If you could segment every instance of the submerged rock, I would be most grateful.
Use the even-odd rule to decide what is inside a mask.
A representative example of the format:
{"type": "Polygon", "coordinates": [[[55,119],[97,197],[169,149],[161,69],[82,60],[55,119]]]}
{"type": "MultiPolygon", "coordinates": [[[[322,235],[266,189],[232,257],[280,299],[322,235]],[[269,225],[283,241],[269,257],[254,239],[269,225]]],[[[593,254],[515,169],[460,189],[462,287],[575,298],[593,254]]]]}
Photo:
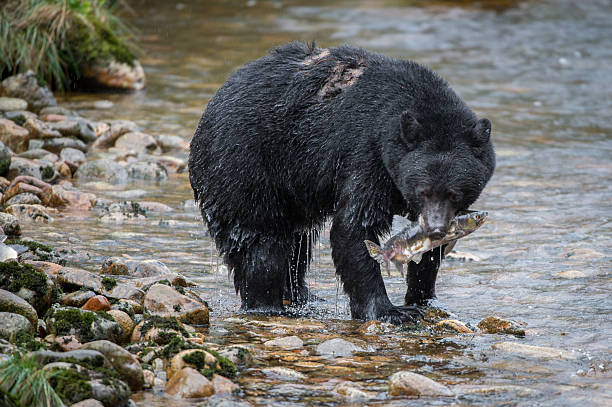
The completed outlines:
{"type": "Polygon", "coordinates": [[[491,334],[495,334],[499,333],[504,334],[509,334],[519,336],[525,336],[525,331],[523,327],[518,323],[514,321],[503,319],[499,317],[495,316],[489,316],[481,321],[478,326],[484,333],[491,334]]]}
{"type": "Polygon", "coordinates": [[[409,396],[454,396],[453,392],[447,387],[434,381],[422,375],[406,371],[400,371],[391,376],[389,383],[389,394],[392,396],[400,396],[404,395],[409,396]]]}
{"type": "Polygon", "coordinates": [[[137,163],[130,164],[126,166],[126,170],[129,178],[132,179],[148,180],[161,181],[166,181],[168,178],[167,170],[163,166],[156,162],[135,162],[137,163]]]}
{"type": "Polygon", "coordinates": [[[316,348],[317,353],[321,355],[335,357],[347,357],[351,356],[356,352],[363,352],[364,349],[350,342],[340,338],[335,338],[326,341],[318,345],[316,348]]]}
{"type": "Polygon", "coordinates": [[[492,349],[507,353],[512,353],[520,356],[545,359],[577,359],[579,355],[575,353],[550,347],[545,347],[522,344],[514,342],[501,342],[492,345],[492,349]]]}
{"type": "Polygon", "coordinates": [[[109,159],[99,159],[97,160],[89,161],[81,166],[79,168],[75,174],[75,177],[84,180],[102,180],[111,184],[123,184],[127,182],[128,178],[127,171],[119,164],[109,159]]]}
{"type": "Polygon", "coordinates": [[[194,369],[189,367],[185,367],[172,377],[170,379],[166,385],[166,393],[176,397],[187,398],[198,398],[211,396],[214,392],[214,387],[211,381],[194,369]]]}
{"type": "Polygon", "coordinates": [[[6,208],[6,212],[15,216],[22,221],[31,221],[39,223],[49,223],[53,221],[53,219],[49,213],[47,208],[41,205],[27,204],[14,204],[6,208]]]}
{"type": "Polygon", "coordinates": [[[367,392],[361,389],[361,386],[357,383],[350,382],[348,381],[344,381],[335,386],[334,392],[341,396],[349,402],[354,403],[371,399],[377,395],[375,393],[367,392]]]}
{"type": "Polygon", "coordinates": [[[440,321],[436,324],[435,329],[442,331],[448,331],[460,333],[473,333],[473,331],[469,328],[461,321],[453,319],[447,319],[440,321]]]}
{"type": "Polygon", "coordinates": [[[116,60],[106,61],[101,60],[86,66],[83,71],[83,77],[91,82],[96,86],[103,88],[118,89],[134,91],[144,89],[145,85],[145,76],[143,68],[137,60],[133,61],[132,65],[115,61],[116,60]]]}

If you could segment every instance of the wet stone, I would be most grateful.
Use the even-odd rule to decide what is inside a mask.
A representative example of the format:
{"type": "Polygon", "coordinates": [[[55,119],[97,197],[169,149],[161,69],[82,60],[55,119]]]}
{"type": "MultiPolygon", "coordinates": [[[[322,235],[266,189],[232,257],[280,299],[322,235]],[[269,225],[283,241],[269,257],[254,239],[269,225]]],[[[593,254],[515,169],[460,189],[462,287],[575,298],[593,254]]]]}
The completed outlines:
{"type": "Polygon", "coordinates": [[[147,134],[140,132],[131,132],[123,135],[118,138],[115,143],[115,147],[123,151],[131,151],[137,153],[153,153],[158,147],[155,139],[151,136],[147,134]]]}
{"type": "Polygon", "coordinates": [[[356,352],[363,352],[364,349],[350,342],[340,338],[335,338],[326,341],[320,344],[316,348],[316,352],[321,355],[333,357],[347,357],[351,356],[356,352]]]}
{"type": "Polygon", "coordinates": [[[189,355],[196,354],[203,354],[204,363],[206,368],[214,368],[217,363],[217,359],[210,353],[200,349],[189,349],[180,352],[173,356],[169,364],[168,368],[166,372],[169,379],[179,372],[185,367],[190,367],[197,368],[197,366],[187,363],[184,359],[184,357],[189,355]]]}
{"type": "Polygon", "coordinates": [[[253,361],[251,353],[248,349],[242,346],[231,346],[220,351],[219,350],[219,354],[224,357],[231,361],[235,366],[244,367],[249,366],[253,361]]]}
{"type": "Polygon", "coordinates": [[[473,333],[473,331],[465,325],[462,321],[451,319],[447,319],[440,321],[436,324],[435,329],[442,331],[447,331],[461,333],[473,333]]]}
{"type": "Polygon", "coordinates": [[[16,111],[8,111],[4,113],[4,117],[12,121],[16,124],[20,126],[21,126],[30,118],[37,118],[36,114],[26,110],[20,110],[16,111]]]}
{"type": "Polygon", "coordinates": [[[142,389],[144,382],[143,372],[140,364],[132,354],[118,345],[106,340],[99,340],[84,344],[81,349],[90,349],[100,352],[109,361],[113,368],[130,387],[134,391],[142,389]]]}
{"type": "Polygon", "coordinates": [[[144,300],[144,306],[147,311],[154,315],[158,315],[164,317],[176,317],[183,322],[194,324],[208,324],[209,320],[209,312],[206,306],[186,296],[181,294],[172,288],[162,284],[154,284],[148,291],[144,300]]]}
{"type": "Polygon", "coordinates": [[[87,152],[87,145],[80,140],[75,138],[65,137],[59,137],[57,138],[45,139],[42,144],[41,148],[43,148],[56,154],[58,154],[65,148],[72,148],[77,149],[83,152],[87,152]]]}
{"type": "Polygon", "coordinates": [[[62,137],[61,133],[53,128],[48,124],[38,119],[30,118],[22,126],[29,131],[31,138],[40,138],[44,139],[51,138],[57,138],[62,137]]]}
{"type": "Polygon", "coordinates": [[[350,402],[356,402],[368,400],[374,398],[376,394],[368,392],[362,390],[360,385],[356,383],[346,381],[342,382],[335,386],[334,391],[343,398],[350,402]]]}
{"type": "Polygon", "coordinates": [[[18,157],[24,158],[32,160],[37,159],[53,162],[57,161],[60,158],[55,154],[49,151],[41,148],[33,148],[19,154],[18,153],[18,157]]]}
{"type": "Polygon", "coordinates": [[[389,383],[389,394],[392,396],[445,396],[450,397],[454,395],[452,391],[447,387],[434,381],[422,375],[406,371],[400,371],[391,376],[389,383]]]}
{"type": "Polygon", "coordinates": [[[21,221],[32,221],[36,223],[49,223],[53,221],[53,219],[49,213],[47,208],[41,205],[21,204],[15,204],[6,208],[6,212],[15,216],[21,221]]]}
{"type": "Polygon", "coordinates": [[[185,367],[172,377],[170,379],[166,385],[166,393],[176,397],[185,398],[198,398],[211,396],[214,392],[214,386],[207,378],[194,369],[189,367],[185,367]]]}
{"type": "Polygon", "coordinates": [[[11,76],[3,80],[0,87],[4,95],[11,97],[20,98],[28,102],[28,110],[36,112],[40,111],[43,107],[56,106],[57,102],[52,93],[48,87],[39,85],[37,77],[33,71],[30,70],[25,73],[11,76]]]}
{"type": "Polygon", "coordinates": [[[128,179],[128,175],[125,169],[119,164],[109,159],[99,159],[97,160],[89,161],[79,167],[74,177],[84,180],[102,180],[111,184],[122,184],[126,183],[128,179]]]}
{"type": "Polygon", "coordinates": [[[77,350],[81,347],[81,343],[77,340],[75,336],[72,335],[60,336],[57,337],[53,335],[49,335],[53,337],[53,341],[56,345],[59,350],[63,352],[68,352],[72,351],[77,350]]]}
{"type": "Polygon", "coordinates": [[[168,175],[166,169],[161,165],[155,162],[136,162],[138,163],[128,164],[126,167],[127,174],[130,179],[148,180],[161,181],[165,181],[168,179],[168,175]]]}
{"type": "Polygon", "coordinates": [[[270,348],[280,348],[288,350],[298,349],[303,347],[303,341],[299,337],[295,336],[284,337],[278,338],[264,342],[264,346],[270,348]]]}
{"type": "Polygon", "coordinates": [[[478,326],[484,333],[489,334],[509,334],[519,336],[525,336],[525,331],[523,327],[518,323],[514,321],[508,320],[495,316],[489,316],[481,321],[478,326]]]}
{"type": "Polygon", "coordinates": [[[200,407],[251,407],[250,403],[243,401],[239,401],[228,398],[223,394],[219,396],[215,395],[206,399],[205,403],[200,405],[200,407]]]}
{"type": "Polygon", "coordinates": [[[171,151],[183,151],[187,149],[188,145],[186,141],[181,137],[173,135],[159,135],[155,137],[158,145],[159,145],[164,153],[171,151]]]}
{"type": "Polygon", "coordinates": [[[63,160],[72,162],[78,165],[80,165],[86,161],[85,153],[77,149],[68,147],[61,150],[60,154],[60,158],[63,160]]]}
{"type": "Polygon", "coordinates": [[[4,175],[8,173],[10,167],[11,159],[11,153],[8,147],[1,141],[0,142],[0,175],[4,175]]]}
{"type": "Polygon", "coordinates": [[[101,295],[96,295],[88,300],[81,308],[85,310],[94,311],[110,311],[110,304],[107,298],[101,295]]]}
{"type": "Polygon", "coordinates": [[[126,312],[120,310],[112,309],[107,313],[122,327],[123,335],[121,343],[129,343],[134,327],[134,322],[126,312]]]}
{"type": "Polygon", "coordinates": [[[577,359],[579,355],[575,353],[550,347],[546,347],[529,345],[513,342],[501,342],[492,345],[492,349],[505,353],[510,353],[525,357],[544,359],[577,359]]]}
{"type": "Polygon", "coordinates": [[[104,407],[104,404],[103,404],[99,401],[95,399],[87,399],[73,404],[69,407],[104,407]]]}
{"type": "Polygon", "coordinates": [[[11,163],[9,167],[9,171],[8,174],[9,178],[16,178],[17,176],[26,175],[31,176],[38,179],[42,179],[41,168],[41,163],[35,161],[26,159],[19,157],[12,157],[11,163]]]}
{"type": "Polygon", "coordinates": [[[0,118],[0,141],[14,152],[19,153],[27,150],[29,143],[29,131],[8,119],[0,118]]]}
{"type": "Polygon", "coordinates": [[[6,201],[5,204],[7,206],[24,204],[29,205],[37,205],[42,203],[39,197],[31,193],[25,193],[17,194],[6,201]]]}
{"type": "Polygon", "coordinates": [[[63,305],[75,307],[80,307],[84,305],[87,301],[96,295],[93,291],[85,290],[81,290],[66,294],[64,294],[60,299],[60,303],[63,305]]]}
{"type": "Polygon", "coordinates": [[[272,367],[266,368],[260,371],[269,377],[274,379],[285,380],[302,380],[307,379],[305,375],[295,370],[283,367],[272,367]]]}
{"type": "Polygon", "coordinates": [[[80,350],[76,350],[67,352],[58,352],[46,350],[42,350],[31,352],[27,355],[34,360],[43,364],[55,363],[56,362],[77,361],[97,367],[111,367],[108,363],[103,354],[95,350],[78,349],[80,350]]]}
{"type": "Polygon", "coordinates": [[[230,380],[224,377],[214,373],[212,380],[213,385],[215,390],[215,394],[220,395],[225,394],[229,395],[238,392],[240,389],[238,385],[234,383],[230,380]]]}
{"type": "Polygon", "coordinates": [[[21,229],[19,221],[17,217],[7,213],[0,212],[0,226],[4,232],[5,235],[11,237],[19,236],[21,233],[21,229]]]}
{"type": "Polygon", "coordinates": [[[391,324],[375,320],[373,320],[365,323],[360,326],[358,330],[360,334],[368,336],[369,335],[379,335],[389,333],[394,331],[395,327],[391,324]]]}

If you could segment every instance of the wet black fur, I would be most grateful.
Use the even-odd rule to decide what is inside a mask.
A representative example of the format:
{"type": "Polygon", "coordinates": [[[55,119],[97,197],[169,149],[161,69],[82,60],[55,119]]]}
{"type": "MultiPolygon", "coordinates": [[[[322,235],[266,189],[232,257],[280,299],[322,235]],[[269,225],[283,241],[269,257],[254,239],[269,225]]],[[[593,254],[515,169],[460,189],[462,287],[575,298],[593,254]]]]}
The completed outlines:
{"type": "Polygon", "coordinates": [[[368,255],[363,240],[378,242],[378,236],[389,231],[393,214],[406,214],[414,220],[433,201],[433,208],[447,208],[447,217],[473,204],[493,173],[495,161],[488,119],[479,120],[442,78],[429,69],[413,62],[394,59],[349,46],[330,48],[328,56],[304,63],[323,50],[301,43],[290,43],[276,49],[256,61],[248,63],[233,73],[208,104],[192,140],[189,163],[191,184],[205,220],[218,248],[234,275],[234,282],[245,309],[272,312],[283,310],[283,293],[289,291],[295,301],[305,300],[307,293],[303,278],[311,255],[312,240],[326,219],[332,217],[331,240],[334,263],[350,301],[352,316],[358,319],[381,319],[396,323],[413,320],[417,312],[411,305],[433,297],[440,256],[439,249],[425,256],[420,265],[410,264],[405,307],[393,306],[388,298],[378,263],[368,255]],[[351,85],[323,98],[319,92],[339,65],[364,69],[362,75],[351,85]]]}

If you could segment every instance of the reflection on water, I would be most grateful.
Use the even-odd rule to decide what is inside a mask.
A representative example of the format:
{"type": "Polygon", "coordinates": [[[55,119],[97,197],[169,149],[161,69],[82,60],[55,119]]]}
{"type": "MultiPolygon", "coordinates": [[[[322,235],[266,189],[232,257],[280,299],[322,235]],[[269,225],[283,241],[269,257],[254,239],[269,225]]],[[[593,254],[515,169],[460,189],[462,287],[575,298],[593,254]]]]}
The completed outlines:
{"type": "MultiPolygon", "coordinates": [[[[484,260],[474,263],[444,262],[437,285],[439,300],[461,320],[474,324],[491,313],[527,322],[529,334],[520,342],[577,351],[578,361],[545,361],[524,359],[491,351],[491,343],[515,338],[484,336],[415,339],[401,330],[371,339],[357,333],[357,323],[348,320],[347,299],[337,292],[327,237],[317,246],[309,282],[312,290],[326,301],[314,303],[303,312],[308,321],[320,321],[323,327],[299,333],[311,355],[296,362],[295,354],[260,353],[255,366],[278,364],[298,369],[309,377],[304,383],[292,384],[263,378],[255,368],[242,373],[239,380],[249,401],[258,404],[340,404],[331,391],[339,379],[354,380],[381,394],[371,405],[394,405],[384,397],[387,377],[399,369],[411,369],[450,385],[459,394],[457,402],[472,405],[571,405],[586,402],[598,406],[612,402],[610,375],[611,312],[610,273],[612,178],[612,100],[611,3],[607,1],[504,1],[458,2],[390,1],[378,2],[270,1],[184,2],[179,5],[159,0],[143,2],[132,19],[141,31],[145,52],[142,61],[148,76],[147,91],[131,95],[103,95],[116,104],[112,110],[84,113],[90,117],[131,119],[153,134],[177,134],[189,140],[206,103],[234,68],[263,54],[270,47],[293,39],[316,40],[322,46],[348,43],[428,64],[445,77],[478,114],[492,119],[499,162],[495,175],[475,208],[489,210],[489,220],[481,230],[458,244],[458,249],[474,253],[484,260]],[[348,336],[372,346],[376,351],[350,360],[320,361],[308,341],[336,335],[348,336]],[[505,391],[486,391],[487,386],[506,386],[505,391]]],[[[114,226],[99,223],[95,214],[66,214],[50,226],[26,225],[25,236],[86,251],[92,256],[85,264],[97,270],[103,256],[125,253],[135,257],[160,259],[173,270],[186,273],[199,283],[199,289],[213,307],[211,341],[221,343],[249,342],[261,350],[261,337],[274,337],[270,330],[222,320],[238,313],[238,299],[197,213],[186,201],[192,197],[187,178],[183,173],[160,185],[132,185],[128,187],[148,191],[143,199],[161,201],[176,209],[173,213],[150,217],[142,223],[114,226]]],[[[401,303],[405,288],[400,276],[385,277],[389,294],[396,303],[401,303]]],[[[169,405],[163,397],[146,394],[139,397],[140,405],[169,405]]],[[[117,191],[99,191],[85,185],[99,195],[117,199],[117,191]]],[[[101,96],[71,95],[67,103],[101,96]]],[[[413,404],[428,405],[432,400],[412,400],[413,404]]],[[[172,401],[172,405],[193,405],[197,403],[172,401]]]]}

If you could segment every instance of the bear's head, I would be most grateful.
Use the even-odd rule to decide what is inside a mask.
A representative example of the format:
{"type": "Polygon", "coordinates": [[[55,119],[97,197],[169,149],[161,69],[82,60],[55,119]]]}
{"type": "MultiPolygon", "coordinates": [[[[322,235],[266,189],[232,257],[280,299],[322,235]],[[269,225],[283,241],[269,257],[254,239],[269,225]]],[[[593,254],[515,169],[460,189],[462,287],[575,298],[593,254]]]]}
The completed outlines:
{"type": "Polygon", "coordinates": [[[390,173],[408,206],[408,214],[411,219],[420,221],[425,232],[433,238],[441,238],[446,234],[450,222],[457,211],[466,209],[475,202],[492,175],[495,165],[495,156],[491,139],[491,122],[485,118],[478,120],[470,111],[454,117],[450,120],[426,118],[420,120],[412,113],[407,111],[401,114],[392,152],[388,148],[385,160],[390,173]]]}

